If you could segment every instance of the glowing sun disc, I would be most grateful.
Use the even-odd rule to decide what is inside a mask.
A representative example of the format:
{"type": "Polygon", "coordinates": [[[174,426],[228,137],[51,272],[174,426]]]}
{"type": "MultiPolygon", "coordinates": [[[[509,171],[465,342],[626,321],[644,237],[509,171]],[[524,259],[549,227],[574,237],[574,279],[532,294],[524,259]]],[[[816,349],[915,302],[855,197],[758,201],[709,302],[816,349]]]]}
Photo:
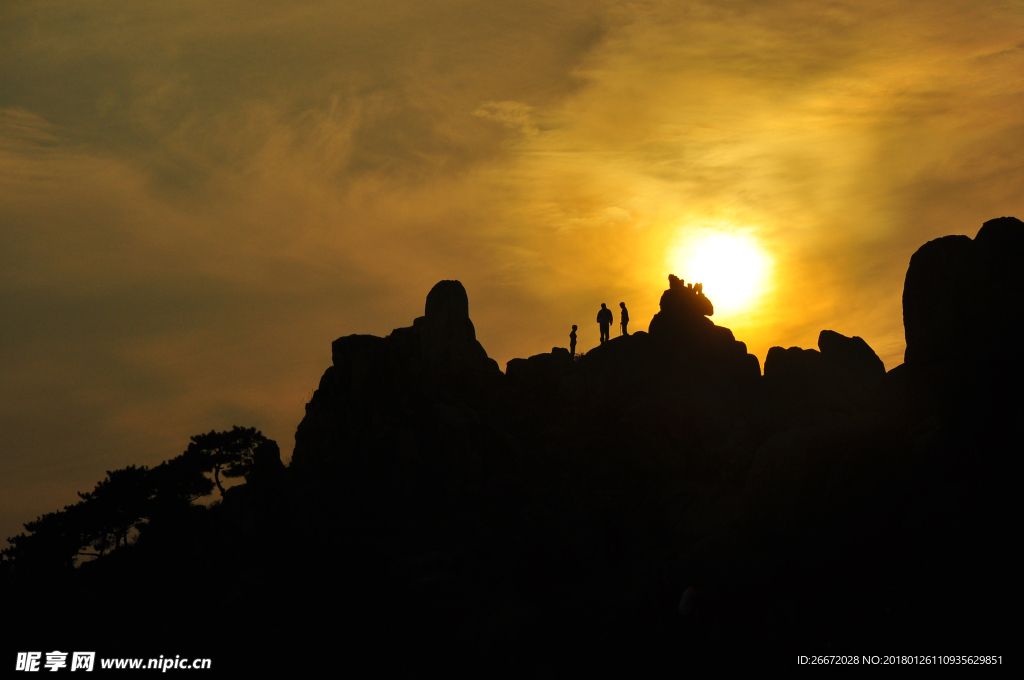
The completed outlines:
{"type": "Polygon", "coordinates": [[[694,234],[679,244],[670,264],[677,269],[676,274],[688,282],[703,284],[703,290],[715,307],[716,315],[730,315],[749,309],[766,290],[771,260],[753,237],[739,233],[731,233],[708,230],[694,234]]]}

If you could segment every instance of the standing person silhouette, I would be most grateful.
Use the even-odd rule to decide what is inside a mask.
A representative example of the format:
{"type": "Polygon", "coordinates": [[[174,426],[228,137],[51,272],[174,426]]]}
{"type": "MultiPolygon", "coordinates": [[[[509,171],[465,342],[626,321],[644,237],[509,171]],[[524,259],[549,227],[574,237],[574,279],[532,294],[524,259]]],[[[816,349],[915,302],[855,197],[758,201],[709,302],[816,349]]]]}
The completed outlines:
{"type": "Polygon", "coordinates": [[[628,310],[627,309],[624,302],[620,302],[621,314],[621,334],[625,336],[629,335],[627,328],[629,320],[628,310]]]}
{"type": "Polygon", "coordinates": [[[600,341],[602,344],[609,339],[609,330],[610,326],[613,321],[613,316],[611,310],[607,309],[606,304],[602,302],[601,308],[597,316],[597,322],[600,327],[600,341]]]}
{"type": "Polygon", "coordinates": [[[576,353],[575,351],[577,342],[577,325],[573,325],[571,333],[569,334],[570,340],[570,353],[574,358],[576,353]]]}

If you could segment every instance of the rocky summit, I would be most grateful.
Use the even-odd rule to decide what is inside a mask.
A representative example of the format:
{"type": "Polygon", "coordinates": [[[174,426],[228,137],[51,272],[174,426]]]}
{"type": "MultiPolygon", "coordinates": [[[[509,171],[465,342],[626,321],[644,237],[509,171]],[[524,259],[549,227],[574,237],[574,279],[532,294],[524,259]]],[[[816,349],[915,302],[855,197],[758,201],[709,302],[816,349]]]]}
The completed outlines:
{"type": "Polygon", "coordinates": [[[1021,408],[1021,369],[1012,349],[1024,314],[1019,263],[1024,255],[1024,223],[1008,217],[987,221],[974,239],[952,235],[923,245],[910,260],[903,297],[907,363],[888,371],[865,340],[822,329],[816,348],[772,347],[761,366],[729,329],[713,324],[713,304],[700,288],[671,275],[648,331],[617,337],[578,357],[565,348],[509,362],[503,373],[477,341],[467,291],[459,281],[441,281],[427,294],[424,315],[385,337],[350,335],[333,342],[333,358],[299,423],[291,466],[282,467],[276,446],[261,442],[241,485],[210,506],[189,505],[149,518],[138,539],[74,570],[65,553],[81,543],[62,528],[59,541],[18,540],[3,564],[4,602],[44,604],[15,635],[26,649],[58,646],[73,633],[79,647],[112,638],[140,646],[156,628],[166,649],[233,655],[237,664],[313,669],[316,659],[294,657],[328,649],[342,663],[501,674],[669,664],[678,671],[700,664],[781,659],[804,653],[1006,653],[1015,581],[1009,487],[1021,408]],[[88,610],[90,633],[75,624],[88,610]]]}

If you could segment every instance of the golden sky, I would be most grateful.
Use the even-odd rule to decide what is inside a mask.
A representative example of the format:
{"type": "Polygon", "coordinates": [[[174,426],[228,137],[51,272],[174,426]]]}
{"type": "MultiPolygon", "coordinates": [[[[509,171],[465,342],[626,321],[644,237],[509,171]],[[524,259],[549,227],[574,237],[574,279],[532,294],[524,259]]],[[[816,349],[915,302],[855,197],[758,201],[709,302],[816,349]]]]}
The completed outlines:
{"type": "Polygon", "coordinates": [[[421,315],[426,293],[438,279],[463,281],[480,341],[499,363],[566,345],[571,324],[580,325],[580,350],[596,345],[599,303],[629,305],[632,330],[646,329],[671,271],[691,281],[692,257],[710,237],[748,244],[766,263],[756,298],[744,310],[721,305],[713,320],[732,329],[762,361],[771,345],[814,347],[822,328],[864,337],[890,369],[902,361],[901,285],[910,256],[924,241],[948,234],[974,234],[985,220],[1024,211],[1024,1],[587,1],[375,0],[340,2],[205,0],[4,0],[0,5],[0,325],[0,542],[38,514],[71,503],[113,467],[158,463],[183,451],[191,434],[252,425],[279,441],[287,459],[304,405],[330,361],[330,341],[353,332],[383,335],[421,315]]]}

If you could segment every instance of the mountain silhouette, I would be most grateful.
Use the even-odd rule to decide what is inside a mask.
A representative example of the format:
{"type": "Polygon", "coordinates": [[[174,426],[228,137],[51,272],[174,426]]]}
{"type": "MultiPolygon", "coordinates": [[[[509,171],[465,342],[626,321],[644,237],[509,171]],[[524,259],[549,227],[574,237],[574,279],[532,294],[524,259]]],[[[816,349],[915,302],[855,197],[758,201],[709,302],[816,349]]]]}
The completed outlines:
{"type": "Polygon", "coordinates": [[[144,648],[210,657],[238,668],[400,666],[500,673],[526,668],[551,672],[729,662],[792,663],[792,654],[1008,654],[1006,617],[1015,585],[1011,556],[1010,463],[1019,428],[1021,367],[1013,342],[1021,337],[1024,300],[1018,266],[1024,257],[1024,223],[1008,216],[986,222],[974,239],[953,235],[924,244],[911,258],[903,295],[907,347],[905,364],[888,371],[865,340],[822,329],[816,349],[772,347],[761,366],[729,329],[714,325],[712,300],[672,275],[648,330],[617,337],[576,358],[565,348],[509,362],[504,373],[476,339],[466,290],[459,281],[441,281],[427,294],[424,315],[385,337],[351,335],[334,340],[331,360],[297,428],[292,462],[284,467],[277,445],[250,428],[196,436],[186,454],[151,470],[111,471],[108,482],[132,478],[133,510],[122,504],[108,533],[88,533],[90,499],[27,524],[2,562],[2,595],[22,620],[10,636],[19,649],[96,648],[140,657],[144,648]],[[246,480],[208,507],[194,501],[212,492],[220,461],[246,480]],[[103,555],[74,567],[74,556],[88,548],[103,555]],[[210,448],[223,439],[243,453],[210,448]]]}

